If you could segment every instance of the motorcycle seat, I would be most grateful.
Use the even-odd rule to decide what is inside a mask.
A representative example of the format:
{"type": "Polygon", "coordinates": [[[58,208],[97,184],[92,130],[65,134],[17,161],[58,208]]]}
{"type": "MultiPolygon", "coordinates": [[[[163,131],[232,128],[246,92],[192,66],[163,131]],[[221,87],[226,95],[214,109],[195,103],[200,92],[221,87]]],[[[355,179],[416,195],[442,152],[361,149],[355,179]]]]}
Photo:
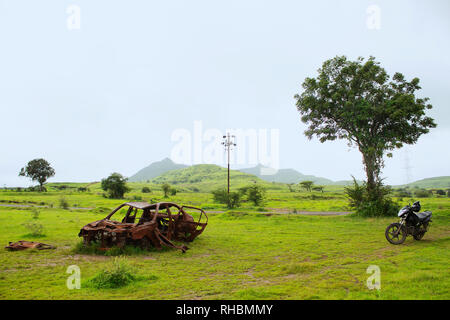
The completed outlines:
{"type": "Polygon", "coordinates": [[[426,220],[427,219],[431,218],[432,214],[432,212],[430,211],[423,211],[425,212],[416,213],[417,217],[422,221],[426,220]]]}

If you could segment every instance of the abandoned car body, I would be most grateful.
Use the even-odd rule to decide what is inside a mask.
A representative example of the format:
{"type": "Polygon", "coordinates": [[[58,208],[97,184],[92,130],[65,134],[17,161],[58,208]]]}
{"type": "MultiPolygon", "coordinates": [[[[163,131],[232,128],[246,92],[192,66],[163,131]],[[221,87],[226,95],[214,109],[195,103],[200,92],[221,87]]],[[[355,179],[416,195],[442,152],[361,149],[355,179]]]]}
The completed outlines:
{"type": "Polygon", "coordinates": [[[171,240],[190,242],[203,232],[207,224],[208,218],[205,212],[199,208],[188,206],[180,206],[174,203],[166,202],[151,204],[144,202],[127,202],[114,209],[108,216],[101,220],[90,223],[84,226],[80,231],[78,236],[83,238],[84,245],[88,245],[93,241],[98,241],[102,249],[114,246],[122,247],[129,244],[148,248],[152,245],[159,250],[164,246],[180,249],[183,253],[188,249],[185,245],[177,246],[171,240]],[[121,222],[111,220],[112,216],[124,207],[128,207],[125,215],[121,222]],[[197,223],[195,222],[193,216],[186,211],[193,210],[199,215],[197,223]],[[139,218],[138,211],[142,213],[139,218]]]}

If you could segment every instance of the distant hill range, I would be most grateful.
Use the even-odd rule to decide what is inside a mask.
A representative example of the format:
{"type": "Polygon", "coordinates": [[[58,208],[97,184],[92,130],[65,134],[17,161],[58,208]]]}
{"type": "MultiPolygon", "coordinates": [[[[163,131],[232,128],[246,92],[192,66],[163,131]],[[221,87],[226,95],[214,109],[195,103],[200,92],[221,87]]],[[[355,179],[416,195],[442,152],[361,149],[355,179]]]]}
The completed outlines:
{"type": "MultiPolygon", "coordinates": [[[[218,178],[218,175],[226,175],[227,170],[219,166],[210,164],[189,166],[175,163],[170,158],[166,158],[161,161],[155,162],[137,172],[137,173],[129,177],[128,181],[133,182],[141,182],[150,180],[156,183],[166,182],[174,184],[179,183],[191,183],[209,180],[211,182],[213,177],[218,178]],[[202,173],[206,176],[201,177],[202,173]]],[[[312,181],[318,185],[348,185],[352,183],[352,180],[339,181],[335,182],[329,179],[312,175],[305,175],[293,169],[282,169],[276,170],[259,165],[255,166],[256,167],[235,170],[231,170],[231,176],[243,177],[245,176],[245,180],[253,179],[257,178],[268,182],[291,183],[298,183],[302,181],[312,181]],[[243,173],[247,175],[241,175],[238,172],[243,173]]]]}
{"type": "Polygon", "coordinates": [[[293,169],[282,169],[276,170],[262,166],[263,165],[258,165],[252,168],[240,169],[237,170],[246,173],[252,174],[263,180],[270,182],[291,183],[295,184],[304,181],[313,181],[317,185],[348,185],[354,182],[351,180],[336,181],[336,182],[329,179],[312,175],[305,175],[293,169]]]}
{"type": "Polygon", "coordinates": [[[144,168],[140,170],[135,174],[128,178],[128,181],[133,182],[138,182],[150,180],[159,176],[169,171],[180,169],[188,167],[187,165],[179,164],[174,163],[171,159],[167,158],[162,160],[155,162],[144,168]]]}
{"type": "Polygon", "coordinates": [[[446,189],[450,188],[450,176],[438,176],[440,177],[435,177],[423,179],[404,185],[394,187],[404,187],[409,186],[407,187],[432,188],[439,188],[446,189]]]}
{"type": "MultiPolygon", "coordinates": [[[[175,163],[170,158],[166,158],[162,160],[155,162],[140,170],[135,174],[129,177],[128,181],[133,182],[140,182],[151,181],[157,183],[167,182],[173,184],[181,184],[204,183],[215,184],[214,181],[220,181],[227,176],[227,169],[220,166],[209,164],[205,164],[189,166],[175,163]]],[[[282,169],[276,170],[259,165],[254,167],[235,170],[231,170],[231,177],[246,182],[250,181],[257,182],[293,183],[296,184],[302,181],[312,181],[317,185],[349,185],[354,182],[351,180],[333,181],[329,179],[312,175],[305,175],[293,169],[282,169]]],[[[450,188],[450,176],[443,176],[419,180],[405,185],[399,185],[393,187],[401,187],[438,188],[450,188]]],[[[356,180],[359,184],[363,181],[356,180]]]]}

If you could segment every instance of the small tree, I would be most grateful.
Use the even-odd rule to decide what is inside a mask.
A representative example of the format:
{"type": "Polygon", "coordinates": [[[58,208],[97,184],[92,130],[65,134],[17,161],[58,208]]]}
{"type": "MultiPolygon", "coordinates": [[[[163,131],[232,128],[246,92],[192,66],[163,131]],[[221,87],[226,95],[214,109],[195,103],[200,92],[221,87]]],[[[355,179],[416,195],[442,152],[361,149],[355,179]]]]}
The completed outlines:
{"type": "Polygon", "coordinates": [[[295,192],[294,187],[293,189],[294,184],[293,183],[289,183],[288,185],[287,183],[287,186],[290,192],[295,192]]]}
{"type": "Polygon", "coordinates": [[[311,192],[311,188],[313,187],[314,182],[312,181],[303,181],[299,183],[302,188],[310,192],[311,192]]]}
{"type": "Polygon", "coordinates": [[[121,174],[117,173],[112,173],[108,178],[104,179],[102,179],[101,184],[101,188],[109,193],[109,197],[119,199],[123,198],[124,194],[129,191],[130,191],[130,189],[126,184],[127,178],[123,177],[121,174]]]}
{"type": "Polygon", "coordinates": [[[37,181],[39,184],[39,191],[45,191],[43,186],[47,179],[55,175],[55,170],[51,167],[50,163],[45,160],[46,159],[35,159],[28,162],[27,166],[20,170],[19,176],[25,176],[31,178],[32,181],[37,181]]]}
{"type": "Polygon", "coordinates": [[[164,198],[167,198],[170,192],[171,188],[171,187],[168,183],[164,183],[162,186],[162,190],[164,194],[164,198]]]}

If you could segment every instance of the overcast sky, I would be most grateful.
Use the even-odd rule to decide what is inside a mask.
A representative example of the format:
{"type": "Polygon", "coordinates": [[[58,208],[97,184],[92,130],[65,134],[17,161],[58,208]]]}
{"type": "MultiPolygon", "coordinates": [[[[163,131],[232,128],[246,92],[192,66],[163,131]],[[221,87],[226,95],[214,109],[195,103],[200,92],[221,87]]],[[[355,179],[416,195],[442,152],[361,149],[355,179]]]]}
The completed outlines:
{"type": "Polygon", "coordinates": [[[293,96],[300,91],[304,77],[315,76],[322,62],[337,55],[346,55],[351,59],[373,55],[389,73],[402,72],[408,78],[420,77],[422,89],[418,95],[429,96],[434,107],[430,113],[439,125],[416,144],[395,152],[393,159],[387,160],[383,175],[388,183],[397,184],[434,176],[450,175],[450,80],[450,1],[308,1],[196,1],[174,1],[0,0],[0,107],[1,129],[0,186],[26,186],[31,184],[29,180],[18,176],[19,170],[31,159],[43,157],[56,169],[56,176],[49,181],[95,181],[117,171],[128,177],[146,165],[170,155],[175,143],[170,136],[180,127],[193,132],[194,121],[201,121],[204,129],[279,129],[279,164],[281,168],[294,168],[301,172],[338,180],[364,177],[360,153],[347,147],[346,141],[322,143],[304,138],[305,125],[301,123],[293,96]]]}

